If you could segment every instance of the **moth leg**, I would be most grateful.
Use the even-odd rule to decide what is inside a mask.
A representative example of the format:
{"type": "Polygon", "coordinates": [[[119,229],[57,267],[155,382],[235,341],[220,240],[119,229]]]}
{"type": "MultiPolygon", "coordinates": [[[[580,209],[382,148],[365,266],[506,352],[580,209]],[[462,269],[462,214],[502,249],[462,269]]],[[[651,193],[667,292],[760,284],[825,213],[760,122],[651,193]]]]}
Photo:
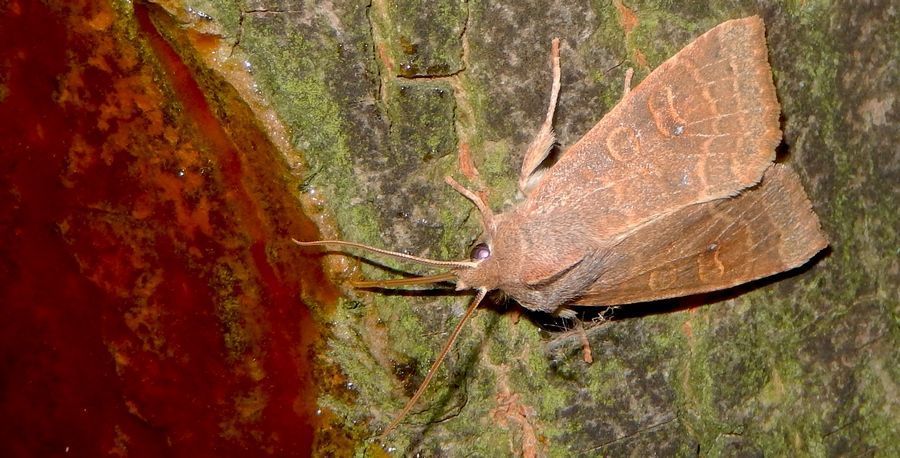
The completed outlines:
{"type": "Polygon", "coordinates": [[[489,194],[471,155],[468,143],[460,143],[458,150],[458,163],[459,171],[474,185],[477,190],[476,194],[479,196],[482,201],[487,201],[489,194]]]}
{"type": "Polygon", "coordinates": [[[522,309],[520,308],[512,308],[508,314],[513,324],[513,325],[517,325],[519,322],[521,318],[522,314],[522,309]]]}
{"type": "Polygon", "coordinates": [[[592,352],[589,340],[582,321],[578,319],[577,324],[577,330],[582,347],[583,361],[587,364],[592,364],[593,360],[592,352]]]}
{"type": "Polygon", "coordinates": [[[634,74],[634,71],[632,67],[628,67],[626,71],[623,84],[623,93],[622,97],[624,98],[631,90],[632,79],[634,74]]]}
{"type": "Polygon", "coordinates": [[[482,223],[485,233],[490,232],[493,228],[493,212],[480,196],[474,192],[466,188],[460,184],[450,176],[445,176],[445,182],[455,189],[455,190],[473,202],[480,212],[482,217],[482,223]]]}
{"type": "Polygon", "coordinates": [[[538,180],[535,171],[546,158],[556,141],[555,134],[551,128],[560,89],[560,78],[561,74],[559,56],[559,38],[553,38],[551,49],[551,61],[553,76],[550,101],[544,122],[528,149],[523,159],[518,186],[523,195],[527,196],[538,180]]]}
{"type": "Polygon", "coordinates": [[[484,187],[479,173],[471,155],[469,147],[467,143],[461,143],[458,149],[458,162],[459,170],[470,182],[475,183],[478,187],[482,188],[484,187]]]}

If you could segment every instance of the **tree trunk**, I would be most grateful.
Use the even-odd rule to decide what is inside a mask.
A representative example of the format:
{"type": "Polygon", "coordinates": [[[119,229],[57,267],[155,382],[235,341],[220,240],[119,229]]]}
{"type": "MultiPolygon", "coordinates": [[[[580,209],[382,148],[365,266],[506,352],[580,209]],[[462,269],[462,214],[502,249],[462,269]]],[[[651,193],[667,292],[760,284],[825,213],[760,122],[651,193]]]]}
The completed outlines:
{"type": "MultiPolygon", "coordinates": [[[[313,454],[342,456],[386,450],[437,456],[800,455],[900,456],[900,278],[897,199],[900,180],[900,132],[897,112],[900,20],[893,2],[659,1],[517,1],[335,0],[318,2],[186,0],[149,5],[151,21],[191,68],[213,112],[235,139],[262,132],[264,139],[236,143],[241,151],[272,151],[275,166],[271,183],[261,174],[248,204],[231,210],[247,225],[246,207],[265,215],[268,245],[258,255],[270,260],[278,279],[296,263],[320,261],[292,253],[311,253],[286,242],[303,226],[283,207],[301,207],[324,235],[436,259],[465,260],[481,229],[477,209],[442,181],[447,174],[487,192],[495,213],[515,203],[517,174],[524,151],[542,123],[551,90],[550,42],[561,39],[562,88],[554,125],[562,150],[586,133],[621,97],[626,70],[634,68],[634,85],[696,37],[723,21],[757,14],[765,20],[770,61],[781,106],[784,137],[778,158],[798,172],[832,246],[801,268],[717,294],[665,302],[579,312],[584,323],[523,311],[515,304],[493,295],[472,319],[413,412],[386,438],[377,437],[419,385],[472,297],[446,288],[390,291],[343,288],[347,278],[390,278],[429,270],[363,253],[371,262],[331,253],[322,259],[344,294],[334,307],[312,273],[298,280],[328,338],[316,347],[319,416],[313,454]],[[481,173],[476,180],[459,171],[468,157],[481,173]],[[594,362],[584,362],[589,347],[594,362]]],[[[230,310],[218,305],[210,341],[222,340],[232,355],[272,356],[282,344],[305,355],[304,331],[291,330],[296,316],[227,294],[230,310]]],[[[236,407],[284,402],[281,419],[300,409],[291,391],[305,389],[298,383],[267,391],[279,374],[270,370],[244,395],[227,392],[236,407]]],[[[244,420],[208,422],[224,436],[252,424],[244,448],[291,454],[288,448],[266,448],[266,439],[291,430],[248,414],[244,420]]],[[[107,333],[102,335],[117,370],[143,380],[149,374],[124,366],[107,333]]],[[[249,289],[238,259],[228,269],[229,292],[249,289]]],[[[152,425],[157,417],[142,415],[141,392],[123,395],[130,413],[152,425]]],[[[117,22],[130,24],[129,3],[114,1],[117,22]]],[[[108,294],[112,286],[97,280],[89,261],[80,268],[108,294]]],[[[234,198],[227,181],[216,189],[226,202],[234,198]]],[[[176,333],[148,325],[162,335],[161,349],[176,333]]],[[[218,262],[208,276],[224,282],[218,262]]],[[[117,299],[129,304],[137,300],[127,292],[117,299]]],[[[132,340],[141,332],[130,328],[123,332],[132,340]]]]}
{"type": "MultiPolygon", "coordinates": [[[[525,148],[542,121],[550,91],[549,43],[554,36],[562,40],[562,90],[555,125],[562,148],[576,141],[618,101],[626,68],[635,69],[635,83],[697,36],[724,20],[757,14],[765,19],[772,68],[783,113],[784,142],[778,157],[799,172],[832,247],[803,268],[723,294],[685,302],[621,307],[612,321],[586,326],[594,363],[583,363],[581,339],[568,322],[532,314],[515,324],[515,305],[494,301],[471,322],[414,413],[382,443],[388,448],[450,456],[467,454],[612,455],[628,454],[817,455],[896,454],[898,442],[898,278],[897,249],[898,131],[897,127],[898,21],[890,2],[848,3],[712,2],[440,2],[375,0],[371,3],[338,1],[299,6],[275,2],[248,6],[237,21],[221,21],[222,34],[236,42],[234,58],[247,59],[260,90],[291,131],[291,145],[308,164],[296,178],[334,220],[339,238],[434,258],[463,259],[479,234],[477,211],[441,181],[446,174],[460,178],[458,152],[467,149],[490,193],[490,205],[498,212],[514,202],[516,174],[525,148]]],[[[385,294],[347,290],[347,298],[328,320],[333,334],[322,357],[342,370],[353,396],[322,395],[320,406],[335,413],[334,422],[362,438],[380,431],[397,412],[421,380],[469,298],[452,294],[385,294]]],[[[397,273],[362,264],[364,277],[387,278],[397,273]]],[[[198,1],[214,19],[237,14],[198,1]]],[[[378,259],[390,267],[409,270],[408,266],[378,259]]]]}

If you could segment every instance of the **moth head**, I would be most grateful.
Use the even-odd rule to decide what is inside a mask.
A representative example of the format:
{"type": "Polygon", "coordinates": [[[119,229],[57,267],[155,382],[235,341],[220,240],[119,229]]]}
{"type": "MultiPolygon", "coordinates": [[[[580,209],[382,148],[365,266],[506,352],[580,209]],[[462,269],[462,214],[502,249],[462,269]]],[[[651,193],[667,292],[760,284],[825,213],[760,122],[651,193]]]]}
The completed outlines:
{"type": "Polygon", "coordinates": [[[457,289],[483,289],[490,290],[503,289],[516,281],[525,266],[527,259],[522,251],[521,235],[517,229],[517,220],[514,214],[499,214],[494,219],[495,225],[489,227],[483,240],[475,245],[471,250],[470,257],[471,266],[464,268],[453,269],[457,279],[457,289]]]}
{"type": "Polygon", "coordinates": [[[491,284],[491,283],[485,274],[491,271],[490,266],[494,264],[492,256],[492,248],[490,243],[483,241],[478,243],[471,249],[469,257],[473,266],[454,269],[453,271],[457,278],[456,284],[458,290],[462,290],[476,288],[484,288],[488,290],[496,289],[496,285],[491,284]]]}

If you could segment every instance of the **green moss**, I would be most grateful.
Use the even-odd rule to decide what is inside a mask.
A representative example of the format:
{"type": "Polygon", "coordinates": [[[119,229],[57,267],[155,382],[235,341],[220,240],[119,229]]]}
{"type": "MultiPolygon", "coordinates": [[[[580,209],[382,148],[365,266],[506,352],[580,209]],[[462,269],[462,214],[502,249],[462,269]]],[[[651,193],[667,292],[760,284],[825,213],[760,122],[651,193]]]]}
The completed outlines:
{"type": "Polygon", "coordinates": [[[440,255],[442,259],[465,259],[469,254],[465,251],[482,229],[480,221],[481,217],[474,205],[464,197],[454,192],[449,198],[440,202],[440,219],[444,227],[450,229],[443,231],[439,243],[440,255]]]}
{"type": "Polygon", "coordinates": [[[419,318],[413,310],[413,306],[407,302],[398,304],[397,301],[379,298],[374,301],[376,306],[380,305],[386,310],[388,306],[392,306],[391,318],[392,324],[389,330],[390,339],[396,346],[394,350],[417,363],[418,372],[423,375],[427,372],[440,349],[440,343],[442,339],[452,328],[452,324],[448,323],[445,329],[432,329],[433,333],[440,337],[433,339],[421,339],[422,334],[428,332],[428,328],[419,318]],[[416,335],[418,338],[409,338],[416,335]]]}
{"type": "MultiPolygon", "coordinates": [[[[367,170],[369,157],[360,157],[354,146],[359,140],[350,134],[360,126],[351,124],[346,110],[359,102],[351,96],[340,94],[332,75],[341,75],[340,61],[334,58],[344,52],[328,35],[305,29],[288,15],[252,15],[245,18],[242,45],[250,55],[262,55],[265,59],[251,60],[261,88],[293,131],[292,142],[304,155],[315,175],[307,178],[303,188],[323,195],[332,209],[344,238],[381,245],[380,235],[386,209],[376,209],[373,202],[385,196],[362,196],[355,170],[367,170]]],[[[401,407],[404,394],[393,381],[395,376],[377,364],[375,358],[365,350],[369,339],[387,339],[380,358],[392,357],[400,364],[415,363],[415,373],[424,376],[452,324],[431,322],[443,310],[431,299],[427,310],[418,310],[425,300],[367,294],[362,297],[366,305],[350,314],[340,313],[331,320],[336,338],[330,342],[329,357],[338,363],[360,396],[360,405],[347,405],[332,397],[323,399],[340,415],[355,421],[374,421],[373,427],[383,426],[401,407]],[[367,329],[363,316],[375,316],[385,330],[367,329]]],[[[434,180],[423,180],[419,170],[423,163],[445,172],[456,149],[454,101],[451,88],[446,82],[421,80],[400,82],[388,81],[384,84],[384,113],[388,123],[387,142],[378,153],[385,158],[398,186],[412,186],[424,193],[434,180]]],[[[447,391],[446,381],[457,367],[445,365],[418,407],[440,411],[439,401],[447,391]]],[[[441,230],[437,232],[447,244],[462,239],[458,228],[461,218],[450,207],[440,211],[441,230]]],[[[364,275],[379,278],[395,275],[377,268],[364,266],[364,275]]],[[[409,267],[393,260],[383,260],[388,267],[409,267]]],[[[453,192],[441,186],[440,195],[454,196],[453,192]]],[[[415,415],[411,422],[427,421],[427,416],[415,415]]],[[[453,243],[450,249],[458,257],[459,243],[453,243]]],[[[401,434],[397,436],[397,446],[407,444],[401,434]]],[[[424,196],[403,196],[407,200],[431,198],[424,196]]],[[[382,20],[372,14],[372,22],[382,20]]],[[[438,247],[446,255],[449,248],[438,247]]],[[[457,208],[468,203],[461,199],[457,208]]]]}
{"type": "Polygon", "coordinates": [[[616,386],[620,386],[627,381],[624,380],[625,368],[619,360],[615,359],[599,361],[594,363],[590,369],[590,375],[587,386],[588,391],[596,402],[601,404],[612,405],[609,396],[616,386]]]}
{"type": "Polygon", "coordinates": [[[450,155],[456,151],[457,141],[454,128],[454,117],[455,101],[453,97],[453,90],[448,83],[439,81],[413,82],[393,82],[388,85],[389,96],[388,115],[391,120],[390,138],[391,142],[390,153],[398,167],[413,167],[418,164],[431,162],[439,158],[450,155]]]}
{"type": "Polygon", "coordinates": [[[351,238],[371,243],[377,240],[378,227],[371,207],[354,204],[357,186],[351,161],[350,142],[347,135],[348,127],[341,103],[328,83],[337,72],[337,62],[331,57],[339,52],[340,45],[321,34],[312,34],[307,30],[299,29],[289,14],[274,14],[268,15],[250,14],[243,19],[243,34],[240,46],[245,50],[261,89],[292,131],[291,142],[303,155],[309,165],[309,169],[315,171],[304,184],[306,189],[319,190],[330,196],[330,204],[349,209],[335,214],[339,227],[351,238]]]}
{"type": "Polygon", "coordinates": [[[897,380],[900,380],[900,358],[895,350],[893,357],[877,363],[866,369],[864,390],[860,397],[860,404],[859,419],[865,419],[865,423],[853,425],[846,440],[863,442],[867,448],[877,449],[882,456],[897,456],[900,451],[900,427],[897,414],[900,403],[896,397],[897,387],[897,380]]]}
{"type": "Polygon", "coordinates": [[[796,17],[804,18],[808,21],[812,18],[826,14],[835,5],[829,0],[785,0],[780,3],[787,14],[796,17]]]}
{"type": "Polygon", "coordinates": [[[486,141],[485,132],[486,119],[490,117],[489,112],[493,110],[486,90],[474,79],[462,74],[460,81],[471,112],[462,114],[461,127],[466,133],[465,137],[473,160],[478,170],[483,183],[488,189],[488,205],[496,212],[502,211],[507,203],[514,199],[517,189],[516,178],[518,171],[516,167],[511,164],[510,157],[512,153],[511,146],[501,141],[486,141]]]}
{"type": "MultiPolygon", "coordinates": [[[[785,113],[815,113],[815,130],[799,147],[821,156],[812,159],[819,163],[829,161],[833,171],[827,182],[830,188],[821,190],[828,198],[828,203],[821,215],[826,231],[832,235],[834,249],[828,262],[841,266],[824,283],[821,293],[828,295],[830,300],[840,303],[851,303],[857,298],[874,290],[885,291],[875,281],[889,266],[889,258],[878,252],[880,246],[897,246],[896,230],[888,229],[891,221],[896,221],[896,210],[890,202],[881,199],[873,200],[863,197],[855,190],[859,181],[875,174],[876,167],[873,154],[860,154],[859,150],[848,145],[847,105],[851,101],[842,95],[846,90],[842,81],[848,55],[842,48],[843,44],[830,31],[829,25],[840,11],[820,2],[812,2],[792,12],[798,16],[793,19],[799,22],[798,48],[791,56],[791,62],[778,72],[779,86],[800,86],[800,93],[793,88],[785,92],[784,109],[785,113]]],[[[807,130],[806,119],[790,118],[786,129],[807,130]]]]}
{"type": "Polygon", "coordinates": [[[496,212],[502,211],[505,205],[515,198],[517,190],[517,175],[511,173],[510,157],[512,153],[510,146],[503,142],[482,143],[483,158],[479,168],[482,178],[490,185],[489,203],[496,212]]]}
{"type": "Polygon", "coordinates": [[[388,15],[390,20],[383,23],[388,45],[399,74],[409,77],[418,76],[445,76],[462,70],[462,32],[465,26],[468,5],[464,2],[455,1],[393,0],[388,3],[388,15]]]}

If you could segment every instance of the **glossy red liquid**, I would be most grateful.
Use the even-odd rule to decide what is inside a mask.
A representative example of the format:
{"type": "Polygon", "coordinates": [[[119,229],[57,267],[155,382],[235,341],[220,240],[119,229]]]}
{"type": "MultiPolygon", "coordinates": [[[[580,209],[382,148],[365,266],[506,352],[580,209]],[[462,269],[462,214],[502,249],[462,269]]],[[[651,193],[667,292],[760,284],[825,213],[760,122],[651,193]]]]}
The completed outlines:
{"type": "Polygon", "coordinates": [[[147,9],[135,7],[136,27],[102,1],[41,2],[13,0],[0,6],[0,123],[0,456],[102,456],[119,453],[129,456],[309,456],[316,426],[316,370],[312,359],[319,332],[301,296],[325,303],[335,298],[315,258],[307,258],[290,246],[289,237],[316,238],[315,229],[285,189],[283,166],[264,136],[247,121],[238,138],[219,122],[191,71],[155,28],[147,9]],[[122,35],[127,26],[134,26],[140,41],[122,35]]]}

